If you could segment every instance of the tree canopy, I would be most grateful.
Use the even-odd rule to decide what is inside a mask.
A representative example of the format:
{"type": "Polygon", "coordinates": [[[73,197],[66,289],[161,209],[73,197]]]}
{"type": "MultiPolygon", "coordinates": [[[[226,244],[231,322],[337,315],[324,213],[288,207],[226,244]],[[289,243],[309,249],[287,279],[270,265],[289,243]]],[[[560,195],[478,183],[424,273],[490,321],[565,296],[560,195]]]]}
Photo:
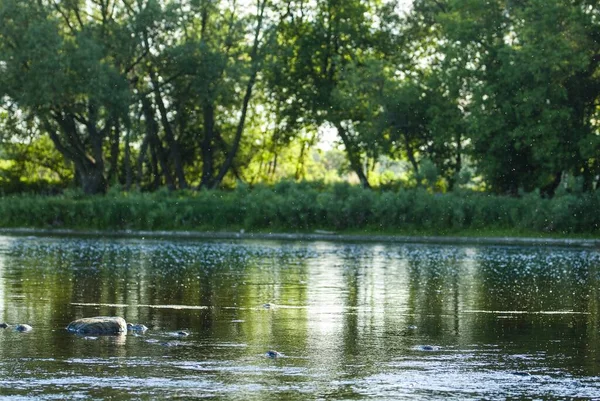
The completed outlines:
{"type": "Polygon", "coordinates": [[[560,185],[576,179],[587,192],[600,187],[600,8],[596,0],[415,0],[410,9],[403,9],[393,0],[66,0],[0,0],[0,186],[28,175],[78,187],[88,194],[102,193],[112,186],[145,189],[206,189],[287,179],[337,179],[341,174],[367,187],[393,183],[449,190],[465,184],[465,177],[478,177],[479,188],[510,196],[537,190],[551,197],[560,185]],[[334,150],[318,149],[324,131],[337,138],[334,150]]]}

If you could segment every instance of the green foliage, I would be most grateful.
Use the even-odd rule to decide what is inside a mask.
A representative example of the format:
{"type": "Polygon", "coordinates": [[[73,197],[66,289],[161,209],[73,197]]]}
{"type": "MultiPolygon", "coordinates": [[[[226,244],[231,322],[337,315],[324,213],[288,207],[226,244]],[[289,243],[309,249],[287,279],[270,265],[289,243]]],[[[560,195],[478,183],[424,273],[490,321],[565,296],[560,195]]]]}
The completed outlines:
{"type": "Polygon", "coordinates": [[[53,194],[58,193],[68,185],[72,183],[73,177],[72,170],[59,153],[51,144],[48,137],[35,138],[26,143],[20,142],[0,141],[0,163],[0,188],[5,194],[25,192],[53,194]]]}
{"type": "MultiPolygon", "coordinates": [[[[365,187],[423,187],[434,193],[470,187],[513,196],[538,191],[545,198],[561,191],[588,193],[600,187],[600,31],[595,1],[540,0],[522,1],[496,0],[415,0],[410,12],[402,17],[394,0],[253,1],[197,0],[91,1],[0,0],[0,157],[11,162],[0,165],[0,186],[5,193],[79,186],[86,194],[103,193],[111,186],[151,190],[234,188],[237,182],[273,184],[281,180],[359,181],[365,187]],[[335,133],[341,146],[328,153],[316,149],[321,132],[335,133]],[[412,173],[402,169],[379,171],[386,162],[408,166],[412,173]]],[[[358,220],[371,221],[365,213],[358,220]]]]}
{"type": "Polygon", "coordinates": [[[89,196],[80,191],[67,191],[61,197],[31,196],[6,196],[0,199],[0,227],[25,227],[124,230],[172,230],[229,231],[243,228],[249,231],[285,231],[308,232],[319,229],[353,232],[357,231],[439,235],[498,231],[513,234],[583,234],[597,236],[600,232],[600,216],[589,212],[600,209],[600,192],[596,191],[578,195],[566,193],[551,199],[532,193],[520,198],[497,196],[467,191],[442,194],[432,194],[424,189],[375,191],[343,183],[324,185],[317,183],[283,181],[272,187],[260,185],[252,189],[241,185],[234,191],[169,192],[164,190],[153,193],[126,192],[120,193],[114,191],[105,196],[89,196]]]}
{"type": "Polygon", "coordinates": [[[428,159],[421,160],[419,172],[416,174],[418,183],[424,183],[427,187],[433,188],[437,182],[439,177],[438,170],[434,163],[428,159]]]}
{"type": "Polygon", "coordinates": [[[438,62],[441,81],[458,86],[465,109],[466,133],[471,142],[471,155],[492,191],[515,195],[521,190],[529,192],[539,189],[546,195],[553,194],[564,172],[583,176],[585,189],[592,189],[598,169],[597,157],[590,157],[592,153],[598,154],[596,106],[600,91],[598,76],[599,33],[592,5],[587,2],[572,2],[560,0],[518,2],[499,0],[485,2],[448,0],[433,8],[424,1],[418,1],[415,6],[417,14],[425,16],[437,28],[430,31],[442,44],[437,50],[444,57],[438,62]]]}

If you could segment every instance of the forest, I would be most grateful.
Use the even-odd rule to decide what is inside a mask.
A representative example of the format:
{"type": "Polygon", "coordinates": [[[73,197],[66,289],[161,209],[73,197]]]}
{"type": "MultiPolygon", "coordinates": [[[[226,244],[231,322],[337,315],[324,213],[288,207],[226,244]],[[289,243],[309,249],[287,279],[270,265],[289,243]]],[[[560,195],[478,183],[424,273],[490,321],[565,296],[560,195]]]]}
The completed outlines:
{"type": "Polygon", "coordinates": [[[516,198],[532,192],[551,199],[557,191],[594,194],[600,185],[600,8],[595,0],[416,0],[412,3],[375,0],[0,0],[0,189],[4,194],[29,193],[55,194],[75,189],[89,195],[117,191],[233,189],[237,186],[271,185],[283,181],[346,182],[374,190],[419,188],[441,194],[463,189],[516,198]]]}

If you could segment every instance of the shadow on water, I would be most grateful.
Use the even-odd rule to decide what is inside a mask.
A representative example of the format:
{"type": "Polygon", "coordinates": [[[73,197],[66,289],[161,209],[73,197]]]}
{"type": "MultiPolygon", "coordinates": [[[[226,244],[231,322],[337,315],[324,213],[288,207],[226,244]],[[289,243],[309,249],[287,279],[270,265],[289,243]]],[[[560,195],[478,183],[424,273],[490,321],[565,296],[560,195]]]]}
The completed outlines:
{"type": "Polygon", "coordinates": [[[481,246],[303,243],[267,241],[179,241],[96,239],[61,239],[41,237],[0,237],[0,321],[30,324],[35,328],[27,334],[0,328],[0,397],[153,399],[170,397],[257,400],[444,398],[465,399],[595,398],[600,394],[599,307],[600,252],[591,249],[481,246]],[[120,315],[129,322],[146,324],[151,330],[143,334],[114,337],[84,337],[68,334],[64,328],[73,319],[101,315],[120,315]],[[268,359],[266,350],[277,350],[282,354],[268,359]],[[184,329],[190,336],[176,335],[184,329]]]}

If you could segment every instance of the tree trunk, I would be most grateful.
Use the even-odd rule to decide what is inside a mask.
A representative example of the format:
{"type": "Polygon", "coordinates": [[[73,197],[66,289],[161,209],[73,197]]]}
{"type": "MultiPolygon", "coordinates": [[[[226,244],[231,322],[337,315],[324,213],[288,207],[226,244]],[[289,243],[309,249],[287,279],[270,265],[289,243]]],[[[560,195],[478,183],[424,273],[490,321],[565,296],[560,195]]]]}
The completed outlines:
{"type": "Polygon", "coordinates": [[[462,138],[461,133],[457,134],[457,152],[456,157],[455,172],[454,177],[450,182],[450,191],[454,190],[454,186],[459,175],[462,169],[462,138]]]}
{"type": "Polygon", "coordinates": [[[140,190],[143,180],[143,168],[144,160],[148,151],[149,143],[149,137],[147,133],[144,138],[140,147],[140,151],[137,160],[137,186],[140,190]]]}
{"type": "Polygon", "coordinates": [[[131,129],[128,124],[126,128],[125,139],[124,162],[125,173],[126,177],[125,182],[125,186],[126,192],[130,190],[132,185],[133,177],[131,162],[130,139],[130,135],[131,129]]]}
{"type": "Polygon", "coordinates": [[[215,188],[220,185],[223,179],[232,166],[234,157],[236,156],[241,140],[242,135],[244,128],[247,111],[253,88],[256,78],[256,71],[254,71],[247,85],[246,91],[243,102],[242,111],[237,127],[236,132],[232,146],[226,159],[220,169],[218,174],[212,182],[210,187],[215,188]]]}
{"type": "Polygon", "coordinates": [[[582,170],[583,182],[583,186],[582,190],[585,192],[589,192],[593,190],[594,185],[595,177],[591,170],[589,166],[585,166],[582,170]]]}
{"type": "Polygon", "coordinates": [[[248,108],[255,82],[257,77],[259,66],[258,54],[260,38],[260,34],[262,27],[264,12],[268,0],[263,0],[259,7],[257,24],[254,36],[253,45],[250,56],[252,70],[247,84],[243,101],[241,113],[238,123],[235,136],[232,145],[231,149],[219,171],[212,183],[211,188],[219,186],[227,173],[231,168],[235,157],[239,148],[240,143],[245,124],[248,108]]]}
{"type": "Polygon", "coordinates": [[[151,162],[151,167],[152,167],[150,176],[151,180],[151,189],[156,190],[160,187],[161,183],[160,176],[160,172],[158,164],[158,160],[157,153],[155,148],[149,144],[149,148],[151,156],[150,160],[151,162]]]}
{"type": "Polygon", "coordinates": [[[90,137],[91,151],[94,160],[89,159],[90,163],[84,173],[85,176],[82,181],[84,188],[84,192],[88,194],[106,193],[108,183],[104,174],[105,165],[104,161],[103,148],[104,140],[110,130],[114,124],[114,120],[110,117],[105,126],[102,130],[98,130],[97,125],[98,110],[96,105],[90,102],[88,105],[88,114],[89,114],[87,126],[88,133],[90,137]]]}
{"type": "MultiPolygon", "coordinates": [[[[228,147],[226,143],[219,133],[219,131],[215,130],[214,132],[214,136],[220,149],[222,150],[226,158],[229,154],[228,150],[228,147]]],[[[233,162],[231,166],[231,170],[237,180],[244,182],[244,180],[241,176],[240,172],[237,167],[235,162],[233,162]]]]}
{"type": "Polygon", "coordinates": [[[84,193],[89,195],[105,193],[106,189],[106,181],[104,175],[104,165],[102,157],[102,134],[97,131],[95,126],[88,122],[87,127],[92,147],[92,153],[94,157],[90,157],[85,151],[85,147],[81,139],[73,116],[68,114],[54,113],[53,118],[60,128],[63,134],[61,137],[47,119],[43,121],[45,128],[56,148],[64,157],[74,163],[78,181],[84,193]]]}
{"type": "Polygon", "coordinates": [[[551,183],[550,183],[542,188],[540,190],[541,195],[545,197],[552,198],[554,195],[556,190],[559,186],[561,182],[562,178],[562,171],[561,171],[554,173],[554,178],[551,183]]]}
{"type": "Polygon", "coordinates": [[[199,188],[210,188],[213,186],[214,164],[213,144],[214,132],[214,108],[212,104],[208,103],[203,106],[204,130],[204,137],[201,144],[202,162],[202,176],[199,188]]]}
{"type": "Polygon", "coordinates": [[[84,193],[91,195],[96,194],[105,193],[106,189],[106,180],[104,176],[103,171],[94,166],[91,165],[84,168],[77,169],[80,175],[79,177],[84,193]]]}
{"type": "Polygon", "coordinates": [[[306,142],[304,141],[303,140],[299,157],[296,166],[295,176],[295,180],[298,181],[304,176],[304,158],[306,146],[306,142]]]}
{"type": "Polygon", "coordinates": [[[270,175],[271,180],[272,179],[274,179],[276,172],[277,164],[278,160],[278,156],[276,152],[274,156],[271,172],[270,175]]]}
{"type": "MultiPolygon", "coordinates": [[[[188,187],[184,172],[179,145],[175,137],[171,124],[168,119],[168,115],[160,90],[159,82],[154,70],[150,66],[149,71],[150,79],[152,83],[155,100],[159,110],[161,122],[165,131],[165,136],[169,149],[170,157],[173,161],[178,182],[181,189],[187,189],[188,187]]],[[[147,51],[149,51],[149,44],[146,36],[145,41],[147,51]]]]}
{"type": "Polygon", "coordinates": [[[165,131],[165,135],[169,149],[170,156],[174,164],[176,177],[179,183],[179,188],[183,189],[187,189],[188,187],[184,172],[179,145],[175,137],[170,123],[168,120],[167,112],[158,87],[158,83],[154,74],[151,74],[156,83],[153,83],[156,101],[158,106],[162,124],[165,131]]]}
{"type": "Polygon", "coordinates": [[[416,176],[417,175],[419,174],[419,166],[414,155],[414,150],[413,150],[408,137],[406,134],[403,134],[407,156],[414,170],[416,176]]]}
{"type": "Polygon", "coordinates": [[[169,168],[166,155],[158,134],[158,125],[154,117],[154,114],[149,100],[145,96],[142,99],[142,106],[146,122],[147,135],[149,139],[149,144],[157,159],[160,164],[166,183],[167,187],[171,190],[175,189],[175,184],[169,168]]]}
{"type": "Polygon", "coordinates": [[[112,137],[110,153],[110,166],[107,179],[109,183],[119,183],[118,165],[119,161],[120,141],[120,126],[118,120],[114,126],[113,137],[112,137]]]}
{"type": "Polygon", "coordinates": [[[361,184],[365,188],[371,188],[361,162],[360,160],[360,156],[354,152],[352,144],[348,135],[346,131],[339,122],[336,122],[335,125],[338,131],[338,135],[339,135],[346,149],[347,156],[350,163],[352,169],[357,175],[361,184]]]}

